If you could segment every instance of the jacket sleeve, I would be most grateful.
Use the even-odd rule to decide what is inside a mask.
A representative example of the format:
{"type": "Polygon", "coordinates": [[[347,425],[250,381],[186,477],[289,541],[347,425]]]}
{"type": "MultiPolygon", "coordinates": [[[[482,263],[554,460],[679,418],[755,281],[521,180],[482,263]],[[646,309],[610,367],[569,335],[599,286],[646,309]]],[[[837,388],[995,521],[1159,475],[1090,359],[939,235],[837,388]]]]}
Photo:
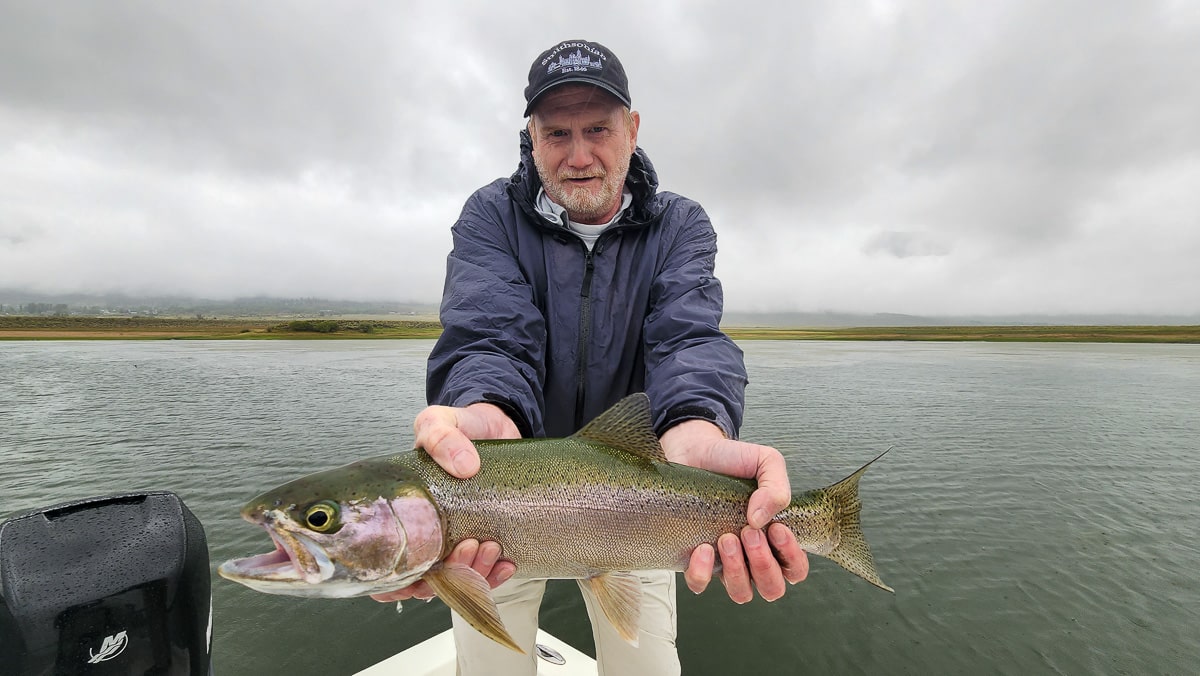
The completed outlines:
{"type": "Polygon", "coordinates": [[[703,419],[715,423],[731,438],[736,438],[742,422],[745,390],[748,381],[742,351],[719,327],[723,309],[723,289],[715,275],[716,235],[707,215],[699,204],[680,198],[669,208],[683,212],[667,215],[663,222],[679,218],[679,225],[665,234],[663,258],[651,290],[651,306],[644,324],[646,343],[646,390],[655,405],[656,431],[660,434],[676,423],[690,419],[703,419]]]}
{"type": "Polygon", "coordinates": [[[519,267],[510,230],[491,200],[481,197],[481,192],[503,188],[493,183],[469,198],[457,223],[452,227],[453,247],[449,256],[440,314],[443,331],[430,355],[427,366],[427,399],[430,404],[461,406],[482,402],[494,403],[504,409],[525,437],[542,435],[544,360],[546,333],[544,318],[533,303],[531,289],[519,267]]]}

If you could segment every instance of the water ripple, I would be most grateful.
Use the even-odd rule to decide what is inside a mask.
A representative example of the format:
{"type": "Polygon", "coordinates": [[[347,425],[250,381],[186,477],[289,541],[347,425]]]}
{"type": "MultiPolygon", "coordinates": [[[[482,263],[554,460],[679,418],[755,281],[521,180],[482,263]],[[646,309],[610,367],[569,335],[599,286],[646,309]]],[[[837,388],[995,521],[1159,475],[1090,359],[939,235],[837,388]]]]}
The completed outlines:
{"type": "MultiPolygon", "coordinates": [[[[897,589],[895,597],[874,589],[815,556],[810,579],[781,601],[734,607],[718,588],[680,598],[680,642],[686,674],[778,672],[781,664],[806,672],[848,674],[1191,673],[1200,656],[1193,628],[1200,624],[1200,589],[1192,579],[1200,564],[1200,492],[1193,478],[1200,475],[1200,350],[1195,346],[904,344],[754,342],[743,344],[751,377],[743,437],[783,450],[798,489],[839,479],[889,446],[894,449],[862,479],[863,523],[883,579],[897,589]]],[[[266,534],[239,520],[238,508],[261,490],[311,471],[410,446],[412,417],[422,405],[426,341],[372,343],[0,343],[0,515],[100,493],[163,488],[178,492],[206,526],[213,563],[270,548],[266,534]]],[[[349,673],[449,626],[444,607],[436,603],[395,614],[392,608],[361,599],[338,602],[271,597],[215,580],[217,673],[349,673]],[[310,651],[293,618],[319,615],[337,638],[325,651],[310,651]]],[[[548,627],[578,645],[591,645],[586,620],[573,585],[551,585],[545,614],[548,627]]]]}

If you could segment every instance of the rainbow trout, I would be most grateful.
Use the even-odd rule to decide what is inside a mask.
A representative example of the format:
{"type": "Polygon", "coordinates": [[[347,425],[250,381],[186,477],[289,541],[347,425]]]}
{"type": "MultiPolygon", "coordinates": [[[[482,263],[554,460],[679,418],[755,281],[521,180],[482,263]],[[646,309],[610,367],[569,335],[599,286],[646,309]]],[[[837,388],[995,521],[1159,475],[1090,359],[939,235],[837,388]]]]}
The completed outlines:
{"type": "MultiPolygon", "coordinates": [[[[243,518],[266,529],[276,546],[271,553],[226,562],[218,568],[221,576],[265,593],[338,598],[388,592],[425,579],[441,599],[487,637],[521,652],[502,624],[486,580],[467,565],[442,563],[457,543],[469,538],[499,542],[504,557],[516,563],[516,578],[583,578],[596,593],[604,612],[625,640],[637,644],[641,589],[635,570],[684,570],[695,547],[728,532],[737,533],[746,523],[746,505],[756,483],[668,462],[652,428],[649,400],[643,393],[628,396],[569,438],[475,441],[482,467],[471,480],[454,479],[421,450],[369,459],[297,479],[251,500],[241,511],[243,518]]],[[[840,482],[798,495],[774,520],[789,526],[805,550],[830,559],[879,588],[892,592],[878,577],[859,520],[858,480],[874,459],[840,482]]]]}

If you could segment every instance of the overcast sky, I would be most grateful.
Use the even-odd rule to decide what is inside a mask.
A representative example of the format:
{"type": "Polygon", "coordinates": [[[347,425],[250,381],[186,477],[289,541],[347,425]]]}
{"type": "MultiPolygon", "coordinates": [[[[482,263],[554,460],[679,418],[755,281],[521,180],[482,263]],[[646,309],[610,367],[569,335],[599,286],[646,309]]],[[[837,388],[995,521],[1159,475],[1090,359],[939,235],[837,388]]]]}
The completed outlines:
{"type": "Polygon", "coordinates": [[[1071,2],[539,2],[47,2],[0,0],[0,289],[228,298],[253,295],[437,302],[452,223],[471,191],[514,170],[528,65],[540,51],[565,38],[595,39],[616,51],[629,74],[634,108],[642,113],[640,141],[659,171],[661,187],[701,201],[715,222],[728,309],[966,314],[1049,313],[1200,313],[1200,2],[1071,2]]]}

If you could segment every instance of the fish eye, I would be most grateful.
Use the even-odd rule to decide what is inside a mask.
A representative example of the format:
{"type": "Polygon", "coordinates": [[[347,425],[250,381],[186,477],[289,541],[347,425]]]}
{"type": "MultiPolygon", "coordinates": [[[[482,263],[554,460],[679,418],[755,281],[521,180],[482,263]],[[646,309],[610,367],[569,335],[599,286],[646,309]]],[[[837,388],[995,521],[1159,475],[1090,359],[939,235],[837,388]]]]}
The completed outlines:
{"type": "Polygon", "coordinates": [[[324,533],[329,531],[337,525],[338,509],[338,504],[328,501],[321,501],[310,506],[305,513],[305,522],[307,527],[317,532],[324,533]]]}

